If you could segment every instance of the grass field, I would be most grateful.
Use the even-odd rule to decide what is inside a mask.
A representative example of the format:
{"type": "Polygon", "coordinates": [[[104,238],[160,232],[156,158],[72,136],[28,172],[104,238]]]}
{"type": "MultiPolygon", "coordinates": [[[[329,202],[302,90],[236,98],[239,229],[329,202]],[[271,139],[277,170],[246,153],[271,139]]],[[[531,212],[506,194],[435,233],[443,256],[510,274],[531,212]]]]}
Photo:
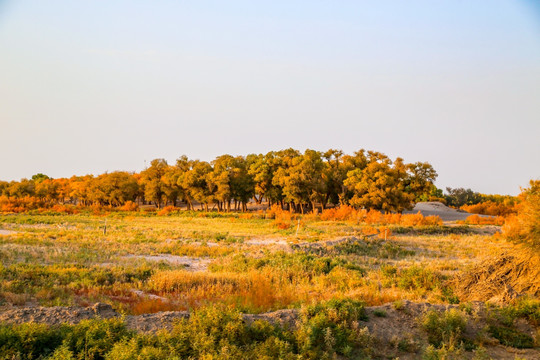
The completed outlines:
{"type": "Polygon", "coordinates": [[[280,229],[274,220],[243,216],[239,214],[206,216],[195,213],[184,213],[168,216],[117,213],[106,216],[83,215],[3,215],[0,219],[3,228],[13,233],[0,237],[0,299],[5,304],[84,305],[99,301],[106,302],[127,313],[151,312],[166,309],[185,310],[216,302],[233,304],[243,311],[256,313],[283,308],[298,307],[304,304],[339,297],[348,297],[365,301],[367,305],[375,305],[400,299],[423,300],[437,303],[457,302],[446,282],[454,273],[463,269],[477,258],[478,254],[502,246],[476,227],[451,227],[437,226],[417,227],[389,226],[385,231],[388,240],[381,239],[385,235],[364,238],[362,234],[373,230],[373,225],[311,219],[302,219],[289,229],[280,229]],[[337,244],[331,240],[353,236],[357,239],[337,244]]]}
{"type": "MultiPolygon", "coordinates": [[[[510,246],[501,238],[493,235],[497,226],[439,225],[414,226],[323,220],[315,216],[291,219],[288,226],[275,219],[267,219],[251,214],[229,214],[186,212],[163,215],[141,212],[120,212],[101,215],[86,213],[72,215],[58,214],[0,215],[0,226],[4,231],[0,238],[0,307],[4,309],[23,306],[86,306],[99,302],[109,303],[118,312],[129,316],[168,310],[188,310],[199,316],[227,317],[226,321],[238,325],[235,314],[244,313],[256,314],[281,309],[308,309],[319,306],[335,308],[356,302],[361,307],[392,303],[397,310],[405,300],[435,304],[462,304],[454,292],[452,279],[484,256],[510,246]]],[[[276,329],[264,328],[265,340],[272,333],[276,342],[284,342],[293,347],[285,352],[305,355],[289,358],[318,358],[338,354],[345,356],[354,352],[346,346],[356,346],[365,355],[367,337],[352,319],[359,315],[349,308],[338,323],[353,332],[344,337],[341,351],[325,352],[315,351],[306,337],[316,336],[303,328],[292,334],[276,335],[276,329]],[[300,338],[307,342],[305,354],[300,351],[300,338]]],[[[139,351],[144,341],[164,351],[155,341],[163,343],[165,337],[142,340],[126,335],[124,343],[114,340],[116,351],[139,351]]],[[[445,348],[438,339],[433,348],[421,350],[428,356],[430,351],[438,357],[445,348]]],[[[196,332],[191,319],[180,332],[196,332]]],[[[91,326],[106,327],[121,326],[110,322],[91,326]]],[[[446,319],[426,318],[425,323],[437,323],[446,319]]],[[[9,334],[27,329],[9,327],[9,334]]],[[[308,316],[302,326],[314,326],[308,316]]],[[[76,328],[66,328],[67,333],[81,331],[76,328]]],[[[165,336],[170,339],[180,335],[173,332],[165,336]]],[[[31,331],[61,331],[43,328],[31,331]]]]}

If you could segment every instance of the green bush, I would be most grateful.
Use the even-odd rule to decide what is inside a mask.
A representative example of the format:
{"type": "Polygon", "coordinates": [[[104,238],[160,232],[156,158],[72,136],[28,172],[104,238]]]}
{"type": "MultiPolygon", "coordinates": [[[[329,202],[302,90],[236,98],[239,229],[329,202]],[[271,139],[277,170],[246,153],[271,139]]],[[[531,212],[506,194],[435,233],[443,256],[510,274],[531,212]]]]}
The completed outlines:
{"type": "Polygon", "coordinates": [[[302,320],[300,329],[296,332],[296,336],[300,353],[308,358],[312,358],[331,357],[335,354],[344,355],[349,355],[356,349],[364,349],[368,347],[370,339],[367,329],[361,326],[360,321],[365,321],[367,318],[363,303],[354,300],[346,299],[341,300],[333,300],[304,308],[302,312],[302,320]]]}
{"type": "Polygon", "coordinates": [[[65,336],[64,345],[75,354],[77,359],[92,360],[104,359],[107,352],[111,350],[115,343],[126,337],[134,336],[132,332],[128,331],[122,319],[112,318],[114,319],[100,320],[102,319],[82,320],[79,324],[72,326],[65,336]]]}
{"type": "Polygon", "coordinates": [[[501,344],[512,347],[517,348],[534,348],[534,339],[530,336],[526,334],[519,331],[513,327],[503,326],[490,325],[488,328],[489,333],[495,338],[500,341],[501,344]]]}
{"type": "Polygon", "coordinates": [[[467,320],[464,314],[455,309],[450,309],[442,313],[432,310],[425,314],[422,319],[421,324],[428,336],[429,343],[439,348],[444,345],[451,347],[456,346],[463,340],[462,336],[467,324],[467,320]]]}
{"type": "Polygon", "coordinates": [[[292,330],[260,320],[248,325],[237,310],[220,306],[211,306],[194,311],[189,319],[180,320],[171,331],[163,330],[156,334],[138,334],[127,329],[122,319],[100,319],[86,320],[76,325],[49,326],[32,324],[0,326],[0,359],[94,360],[131,359],[145,360],[172,359],[279,359],[287,360],[302,359],[329,359],[338,356],[354,357],[364,354],[370,344],[370,335],[360,322],[367,319],[363,304],[356,300],[334,300],[304,308],[296,329],[292,330]]]}
{"type": "Polygon", "coordinates": [[[65,335],[66,329],[62,327],[57,327],[51,328],[43,324],[29,323],[11,326],[9,325],[0,325],[0,359],[34,359],[51,354],[62,342],[65,335]]]}

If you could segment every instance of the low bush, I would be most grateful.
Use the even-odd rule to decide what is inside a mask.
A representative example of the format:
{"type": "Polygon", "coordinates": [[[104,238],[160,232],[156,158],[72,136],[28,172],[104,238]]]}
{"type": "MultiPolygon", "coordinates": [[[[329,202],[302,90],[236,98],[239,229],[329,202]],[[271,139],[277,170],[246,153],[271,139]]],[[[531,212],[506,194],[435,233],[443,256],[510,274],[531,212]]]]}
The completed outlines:
{"type": "Polygon", "coordinates": [[[428,342],[438,348],[443,346],[452,347],[458,346],[463,341],[463,333],[467,324],[467,319],[465,315],[456,309],[451,309],[442,313],[432,310],[427,312],[423,317],[421,321],[422,328],[425,330],[428,336],[428,342]]]}
{"type": "Polygon", "coordinates": [[[504,218],[499,216],[495,217],[482,217],[478,215],[469,215],[465,220],[458,222],[462,224],[473,225],[497,225],[501,226],[505,223],[505,219],[504,218]]]}
{"type": "Polygon", "coordinates": [[[488,328],[489,333],[502,344],[506,346],[510,346],[516,348],[530,348],[534,347],[534,340],[531,336],[520,331],[513,327],[508,326],[504,326],[490,325],[488,328]]]}
{"type": "Polygon", "coordinates": [[[14,325],[0,325],[0,360],[23,359],[73,360],[78,359],[109,360],[137,359],[146,360],[171,359],[280,359],[288,360],[299,359],[330,359],[336,356],[349,356],[366,353],[371,341],[368,332],[360,323],[366,319],[363,304],[357,301],[344,299],[333,300],[304,308],[296,329],[290,329],[259,320],[247,324],[238,311],[226,306],[210,306],[194,311],[189,319],[180,320],[170,331],[164,329],[156,334],[138,334],[127,329],[122,319],[103,319],[86,320],[76,325],[47,326],[34,324],[14,325]]]}
{"type": "Polygon", "coordinates": [[[367,319],[363,303],[353,300],[343,299],[345,300],[332,300],[328,302],[310,306],[303,309],[302,314],[302,325],[296,334],[299,348],[301,353],[305,354],[309,358],[333,358],[336,354],[341,355],[350,355],[359,349],[367,349],[370,344],[370,337],[367,328],[361,326],[361,321],[366,321],[367,319]]]}

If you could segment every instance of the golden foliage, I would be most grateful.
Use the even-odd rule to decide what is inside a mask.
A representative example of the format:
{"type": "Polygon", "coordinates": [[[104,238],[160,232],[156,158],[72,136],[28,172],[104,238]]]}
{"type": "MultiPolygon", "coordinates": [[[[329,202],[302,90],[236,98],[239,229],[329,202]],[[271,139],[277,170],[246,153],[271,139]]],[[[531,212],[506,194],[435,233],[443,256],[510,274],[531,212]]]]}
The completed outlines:
{"type": "Polygon", "coordinates": [[[469,225],[502,225],[506,222],[504,218],[500,216],[494,217],[483,217],[476,214],[469,216],[462,222],[460,222],[469,225]]]}
{"type": "Polygon", "coordinates": [[[460,209],[468,212],[474,214],[478,214],[496,216],[507,216],[513,214],[517,211],[516,206],[512,204],[499,203],[492,201],[487,201],[472,205],[463,205],[460,209]]]}
{"type": "Polygon", "coordinates": [[[522,201],[518,206],[518,211],[517,215],[509,217],[503,227],[503,234],[510,240],[517,243],[523,243],[535,247],[540,247],[540,180],[531,180],[529,188],[523,190],[519,196],[522,201]]]}
{"type": "Polygon", "coordinates": [[[379,211],[373,209],[368,211],[364,209],[357,210],[350,206],[346,205],[336,208],[323,210],[319,218],[324,221],[354,221],[358,223],[388,225],[390,224],[408,226],[416,226],[443,225],[442,220],[437,216],[429,216],[425,217],[421,213],[413,214],[387,213],[385,214],[379,211]]]}
{"type": "Polygon", "coordinates": [[[137,211],[139,208],[138,204],[132,201],[127,201],[125,204],[118,208],[121,210],[124,211],[137,211]]]}

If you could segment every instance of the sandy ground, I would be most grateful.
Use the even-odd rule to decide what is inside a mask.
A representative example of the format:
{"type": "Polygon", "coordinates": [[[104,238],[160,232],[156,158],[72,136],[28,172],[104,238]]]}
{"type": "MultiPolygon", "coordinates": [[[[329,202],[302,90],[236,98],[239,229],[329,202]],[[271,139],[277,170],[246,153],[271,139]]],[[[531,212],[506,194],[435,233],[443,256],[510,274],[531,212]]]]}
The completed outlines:
{"type": "MultiPolygon", "coordinates": [[[[425,216],[438,216],[444,221],[450,221],[465,220],[471,214],[462,210],[453,209],[439,202],[421,202],[416,204],[412,210],[402,212],[405,214],[415,214],[419,212],[425,216]]],[[[485,215],[478,215],[484,217],[490,217],[485,215]]]]}
{"type": "Polygon", "coordinates": [[[0,235],[11,235],[16,234],[16,232],[8,230],[0,229],[0,235]]]}

